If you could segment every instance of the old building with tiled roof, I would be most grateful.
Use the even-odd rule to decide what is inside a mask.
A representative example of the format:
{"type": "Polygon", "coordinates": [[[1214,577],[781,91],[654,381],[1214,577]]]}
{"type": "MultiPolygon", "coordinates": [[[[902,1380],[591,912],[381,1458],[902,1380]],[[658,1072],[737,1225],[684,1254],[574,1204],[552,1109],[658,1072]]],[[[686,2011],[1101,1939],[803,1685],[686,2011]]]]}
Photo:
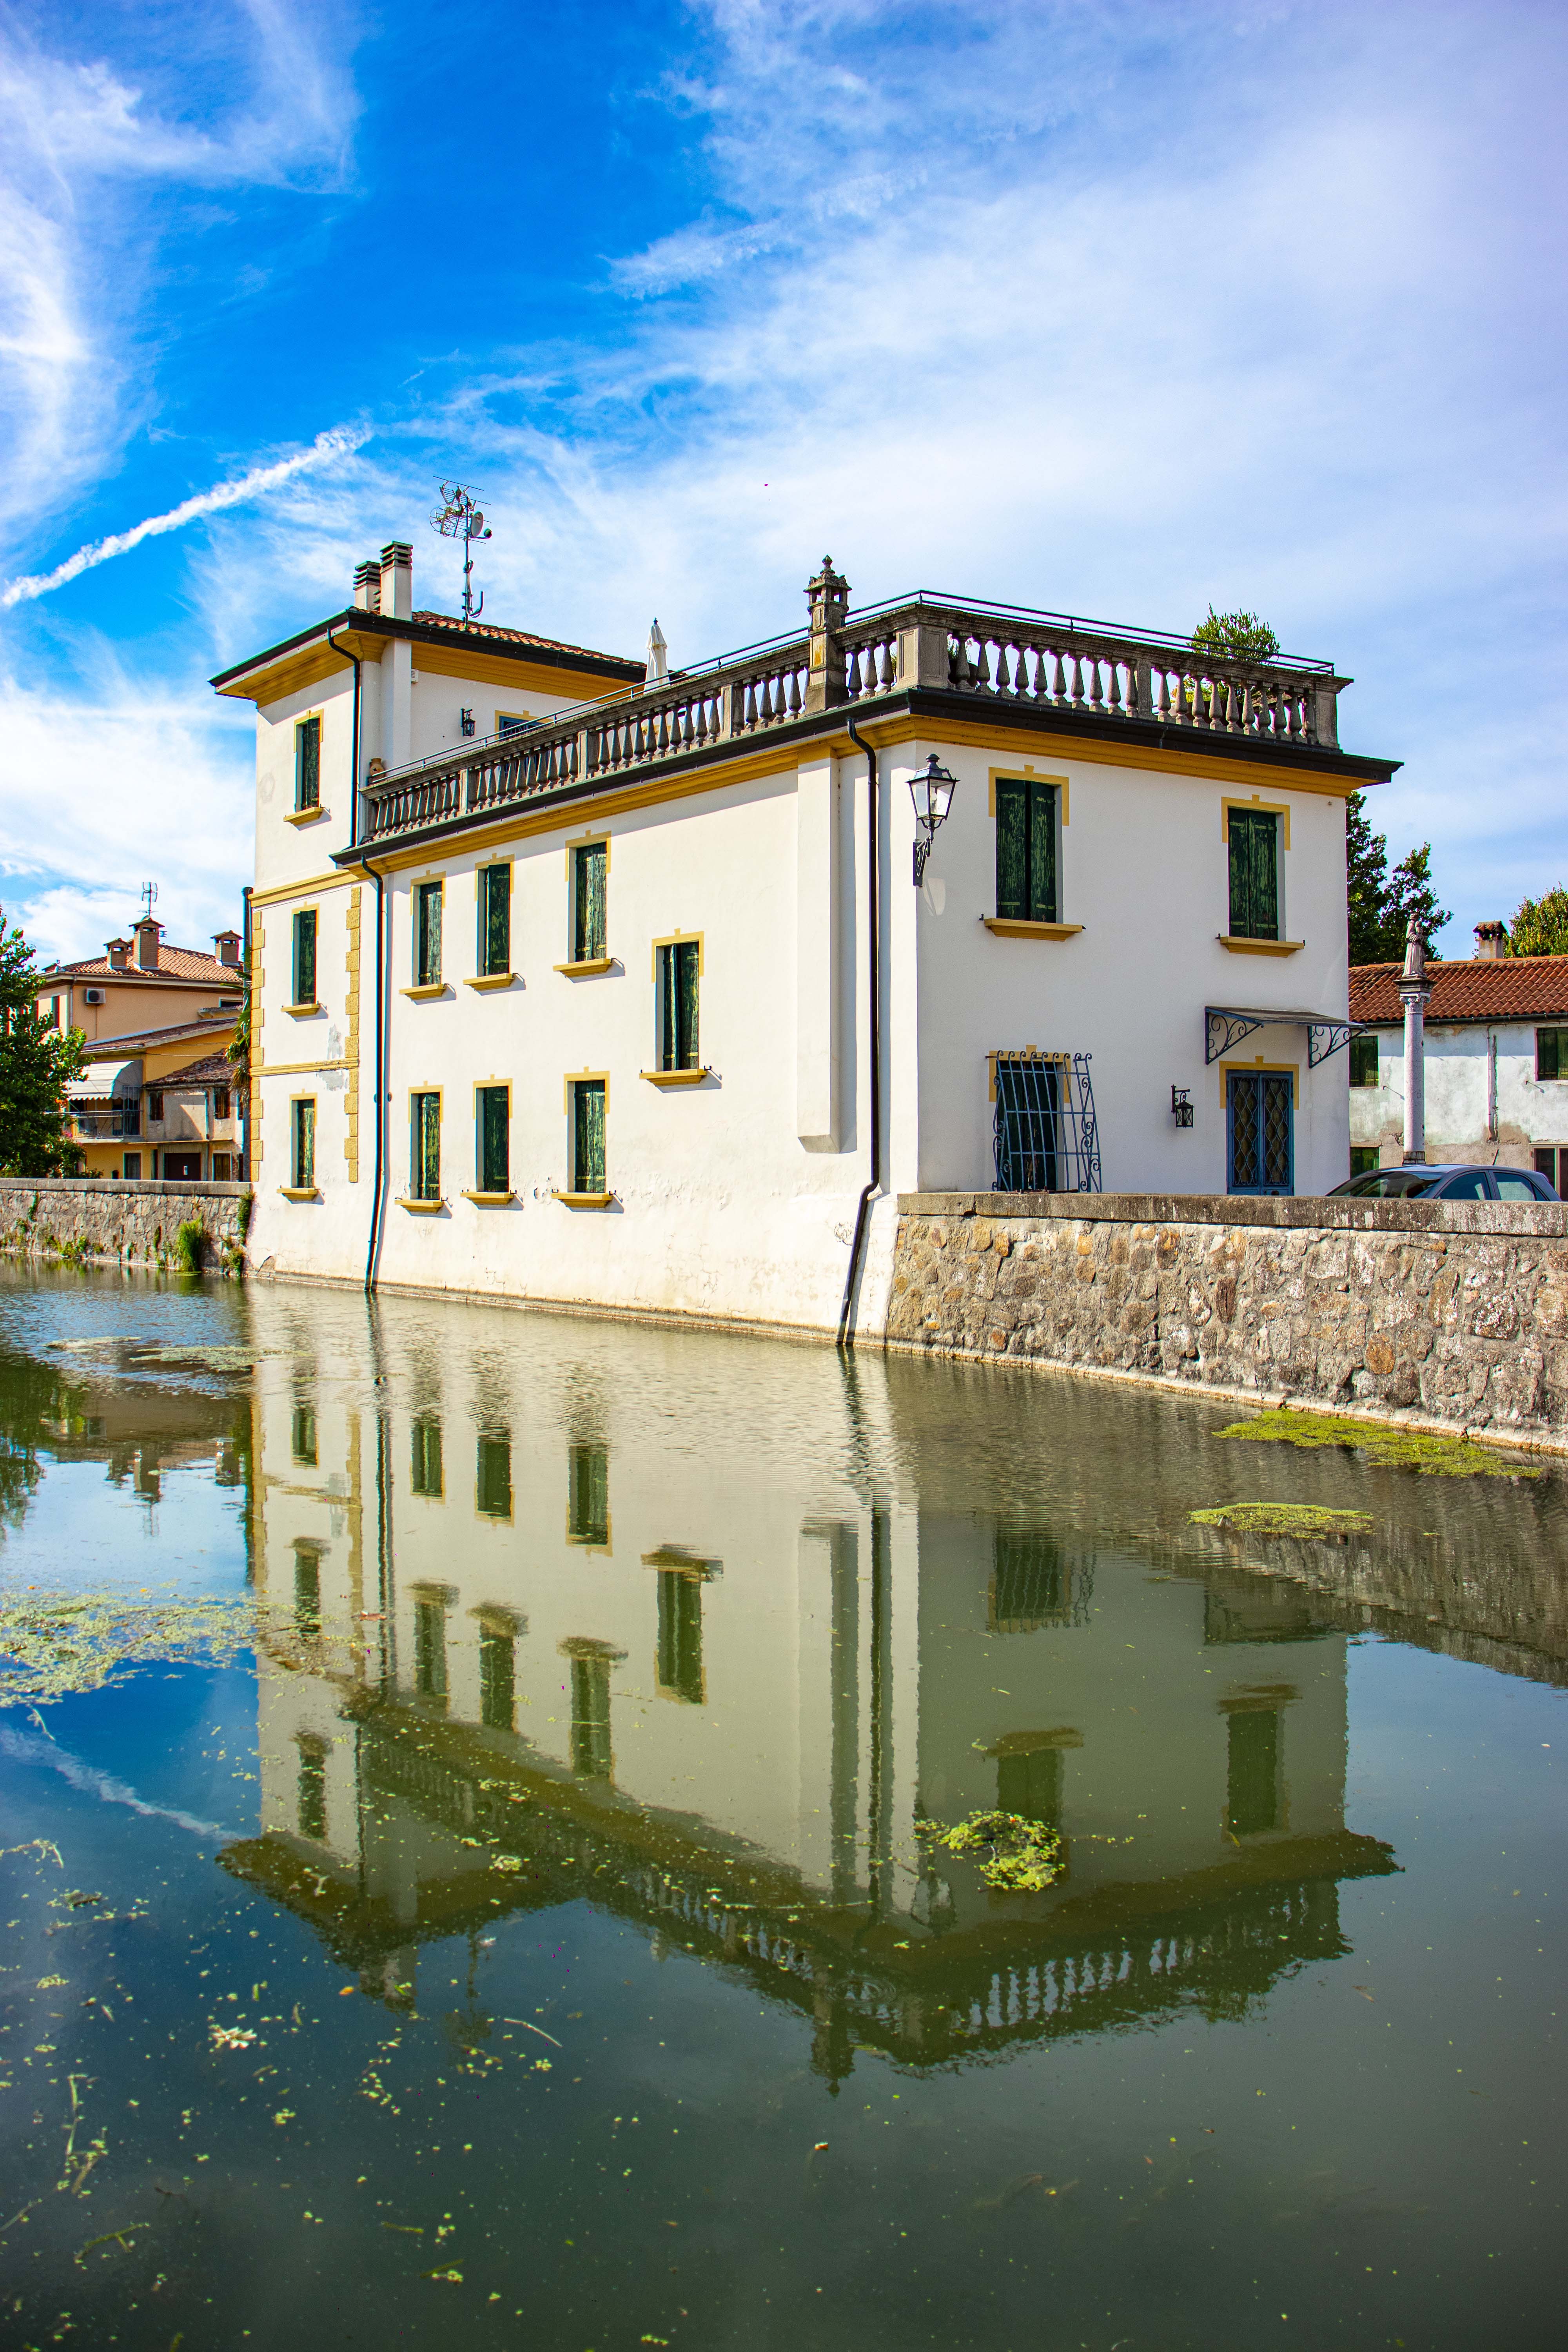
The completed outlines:
{"type": "MultiPolygon", "coordinates": [[[[1478,926],[1476,956],[1426,964],[1431,991],[1425,1019],[1426,1126],[1427,1160],[1536,1168],[1563,1192],[1568,1188],[1568,956],[1511,957],[1500,922],[1478,926]]],[[[1399,964],[1379,963],[1350,969],[1350,1014],[1363,1029],[1352,1042],[1350,1104],[1352,1165],[1359,1168],[1398,1162],[1403,1157],[1403,1012],[1398,993],[1399,964]]]]}
{"type": "Polygon", "coordinates": [[[214,952],[174,945],[163,940],[163,927],[149,916],[135,923],[130,934],[107,941],[103,954],[48,967],[38,974],[37,1001],[40,1015],[58,1027],[80,1029],[89,1045],[201,1019],[237,1014],[244,995],[240,934],[232,930],[215,935],[214,952]]]}

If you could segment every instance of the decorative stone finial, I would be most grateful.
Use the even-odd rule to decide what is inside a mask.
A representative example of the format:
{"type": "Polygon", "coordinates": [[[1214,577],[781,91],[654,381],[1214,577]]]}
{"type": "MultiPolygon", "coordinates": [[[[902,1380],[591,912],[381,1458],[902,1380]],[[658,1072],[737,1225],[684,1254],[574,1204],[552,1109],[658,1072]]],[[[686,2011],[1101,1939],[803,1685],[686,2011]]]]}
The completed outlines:
{"type": "Polygon", "coordinates": [[[846,698],[846,662],[840,635],[847,618],[849,584],[835,569],[830,556],[825,555],[819,572],[810,581],[805,591],[810,613],[810,647],[805,710],[813,713],[842,703],[846,698]]]}

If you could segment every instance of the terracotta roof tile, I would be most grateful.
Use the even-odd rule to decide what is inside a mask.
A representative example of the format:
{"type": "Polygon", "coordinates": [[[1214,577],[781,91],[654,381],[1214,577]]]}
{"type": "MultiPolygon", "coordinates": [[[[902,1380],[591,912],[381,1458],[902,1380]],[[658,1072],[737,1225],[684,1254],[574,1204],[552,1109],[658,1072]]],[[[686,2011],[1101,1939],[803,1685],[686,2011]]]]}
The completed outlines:
{"type": "Polygon", "coordinates": [[[219,1053],[208,1055],[180,1069],[163,1076],[154,1082],[159,1088],[166,1090],[187,1087],[235,1086],[236,1073],[226,1054],[219,1053]]]}
{"type": "Polygon", "coordinates": [[[47,985],[63,978],[92,979],[101,977],[153,984],[162,980],[226,985],[237,994],[243,979],[240,966],[224,964],[215,955],[160,943],[158,969],[154,971],[136,964],[134,955],[124,968],[114,968],[106,954],[58,966],[37,975],[41,993],[47,985]]]}
{"type": "MultiPolygon", "coordinates": [[[[1433,961],[1427,967],[1433,990],[1425,1014],[1429,1024],[1568,1019],[1568,955],[1433,961]]],[[[1402,1023],[1404,1013],[1396,988],[1402,966],[1393,962],[1351,967],[1349,1010],[1353,1021],[1384,1024],[1402,1023]]]]}
{"type": "Polygon", "coordinates": [[[490,638],[502,643],[526,646],[543,652],[565,653],[588,661],[600,661],[616,667],[625,667],[627,656],[609,655],[572,644],[475,620],[465,622],[459,617],[422,610],[412,613],[412,621],[424,626],[450,630],[460,635],[490,638]]]}

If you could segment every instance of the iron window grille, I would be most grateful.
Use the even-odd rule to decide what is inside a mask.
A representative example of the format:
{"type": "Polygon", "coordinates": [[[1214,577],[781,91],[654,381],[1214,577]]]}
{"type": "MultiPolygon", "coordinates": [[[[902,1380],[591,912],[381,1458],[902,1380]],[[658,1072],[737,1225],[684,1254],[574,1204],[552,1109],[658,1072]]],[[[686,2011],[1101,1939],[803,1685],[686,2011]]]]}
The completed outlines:
{"type": "Polygon", "coordinates": [[[1244,810],[1232,806],[1228,813],[1229,878],[1229,932],[1232,937],[1272,940],[1279,940],[1279,823],[1275,813],[1244,810]]]}
{"type": "Polygon", "coordinates": [[[994,1188],[1002,1192],[1061,1192],[1097,1193],[1101,1191],[1101,1168],[1089,1053],[1044,1053],[1029,1048],[995,1055],[994,1188]]]}
{"type": "Polygon", "coordinates": [[[667,1071],[699,1067],[699,1003],[700,944],[695,939],[660,946],[658,950],[658,987],[659,1069],[667,1071]]]}

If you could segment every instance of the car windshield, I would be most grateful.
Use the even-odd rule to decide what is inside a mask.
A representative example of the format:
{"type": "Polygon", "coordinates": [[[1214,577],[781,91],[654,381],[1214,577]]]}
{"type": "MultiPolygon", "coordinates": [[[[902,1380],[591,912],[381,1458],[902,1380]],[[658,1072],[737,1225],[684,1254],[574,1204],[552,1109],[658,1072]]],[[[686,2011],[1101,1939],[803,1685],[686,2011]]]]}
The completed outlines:
{"type": "Polygon", "coordinates": [[[1375,1197],[1413,1197],[1430,1191],[1435,1180],[1432,1172],[1397,1167],[1373,1171],[1335,1188],[1336,1196],[1375,1197]]]}

